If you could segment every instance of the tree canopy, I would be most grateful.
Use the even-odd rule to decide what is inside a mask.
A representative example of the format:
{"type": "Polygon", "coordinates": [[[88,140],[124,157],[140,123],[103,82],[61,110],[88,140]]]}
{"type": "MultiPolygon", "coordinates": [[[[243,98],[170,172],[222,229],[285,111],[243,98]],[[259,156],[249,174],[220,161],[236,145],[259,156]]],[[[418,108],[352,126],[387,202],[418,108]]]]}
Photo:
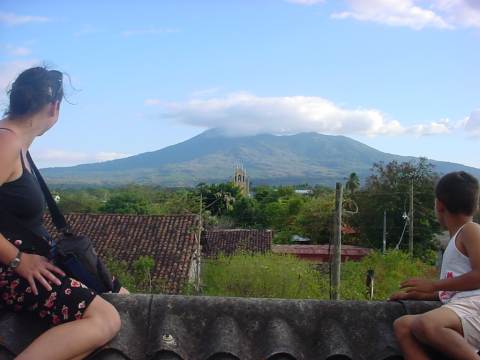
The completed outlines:
{"type": "MultiPolygon", "coordinates": [[[[422,158],[417,162],[406,162],[400,163],[393,161],[387,164],[379,163],[374,164],[371,176],[367,178],[365,186],[354,195],[353,199],[357,202],[359,209],[358,214],[352,217],[352,222],[359,230],[362,242],[370,247],[381,248],[383,228],[383,213],[387,211],[387,247],[391,248],[395,246],[400,239],[409,215],[409,204],[412,181],[413,185],[414,212],[413,216],[414,238],[414,252],[417,256],[426,257],[436,245],[433,240],[435,234],[440,233],[440,226],[436,219],[434,211],[434,186],[438,176],[426,159],[422,158]]],[[[400,248],[405,250],[408,246],[408,228],[407,226],[400,248]]]]}

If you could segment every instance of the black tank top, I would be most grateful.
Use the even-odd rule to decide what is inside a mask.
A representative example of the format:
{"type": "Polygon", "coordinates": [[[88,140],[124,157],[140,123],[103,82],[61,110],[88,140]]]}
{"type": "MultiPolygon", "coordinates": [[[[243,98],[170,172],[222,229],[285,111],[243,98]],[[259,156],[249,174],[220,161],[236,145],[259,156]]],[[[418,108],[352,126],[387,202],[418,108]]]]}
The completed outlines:
{"type": "MultiPolygon", "coordinates": [[[[32,231],[40,236],[49,236],[43,225],[43,219],[46,203],[41,189],[34,175],[26,168],[22,151],[21,150],[20,155],[22,166],[22,175],[13,181],[7,182],[0,186],[0,206],[6,211],[17,218],[23,224],[32,231]]],[[[12,130],[4,128],[0,128],[1,129],[12,130]]],[[[3,231],[0,227],[0,233],[3,231]]]]}

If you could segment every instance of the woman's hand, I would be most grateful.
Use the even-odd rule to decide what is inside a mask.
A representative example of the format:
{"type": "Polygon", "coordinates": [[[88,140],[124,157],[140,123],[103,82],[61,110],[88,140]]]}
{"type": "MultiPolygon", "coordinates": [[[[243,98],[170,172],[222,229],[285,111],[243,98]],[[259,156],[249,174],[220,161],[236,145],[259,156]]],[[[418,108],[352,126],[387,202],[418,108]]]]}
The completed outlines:
{"type": "Polygon", "coordinates": [[[44,286],[50,292],[52,288],[48,281],[55,283],[55,284],[60,286],[61,282],[54,273],[65,277],[65,274],[62,270],[51,263],[44,257],[32,254],[22,253],[20,263],[15,270],[17,273],[28,281],[32,290],[35,295],[38,295],[38,290],[36,286],[35,280],[44,286]]]}

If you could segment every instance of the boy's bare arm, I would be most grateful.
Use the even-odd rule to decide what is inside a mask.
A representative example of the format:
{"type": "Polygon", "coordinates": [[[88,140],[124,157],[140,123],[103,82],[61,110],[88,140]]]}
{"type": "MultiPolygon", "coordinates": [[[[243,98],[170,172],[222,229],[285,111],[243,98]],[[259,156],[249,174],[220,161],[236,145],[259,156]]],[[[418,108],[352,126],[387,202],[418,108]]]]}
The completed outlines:
{"type": "Polygon", "coordinates": [[[413,300],[434,301],[438,301],[439,299],[438,292],[426,293],[416,292],[412,292],[400,291],[395,293],[390,296],[389,300],[413,300]]]}
{"type": "Polygon", "coordinates": [[[417,279],[410,279],[402,283],[401,286],[407,293],[417,292],[424,293],[430,293],[443,290],[446,291],[464,291],[480,289],[480,226],[477,224],[471,224],[464,227],[461,234],[461,238],[459,239],[464,246],[471,263],[472,271],[469,272],[457,277],[439,280],[417,279]]]}

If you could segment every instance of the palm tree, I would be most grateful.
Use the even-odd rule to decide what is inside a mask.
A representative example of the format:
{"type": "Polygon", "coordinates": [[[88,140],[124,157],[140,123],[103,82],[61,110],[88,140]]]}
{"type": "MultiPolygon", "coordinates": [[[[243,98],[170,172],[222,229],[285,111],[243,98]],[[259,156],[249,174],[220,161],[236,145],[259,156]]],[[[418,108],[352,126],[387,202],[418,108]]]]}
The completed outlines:
{"type": "Polygon", "coordinates": [[[360,180],[358,176],[354,171],[353,173],[351,173],[345,185],[346,189],[350,192],[350,195],[353,195],[355,191],[359,189],[360,187],[360,180]]]}

